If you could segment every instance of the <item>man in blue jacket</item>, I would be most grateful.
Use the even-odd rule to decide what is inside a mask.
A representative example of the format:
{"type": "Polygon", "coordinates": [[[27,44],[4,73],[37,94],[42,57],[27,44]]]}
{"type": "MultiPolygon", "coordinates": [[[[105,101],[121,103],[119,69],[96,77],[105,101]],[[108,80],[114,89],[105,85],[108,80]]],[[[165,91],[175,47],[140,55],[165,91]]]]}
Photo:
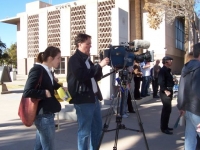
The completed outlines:
{"type": "Polygon", "coordinates": [[[178,100],[178,104],[177,106],[180,111],[181,115],[185,115],[186,120],[185,137],[185,150],[195,150],[197,142],[196,138],[197,134],[200,136],[200,133],[196,131],[198,125],[200,121],[200,43],[193,45],[193,53],[194,59],[190,60],[189,62],[185,64],[182,70],[181,76],[178,93],[178,97],[177,102],[178,100]]]}

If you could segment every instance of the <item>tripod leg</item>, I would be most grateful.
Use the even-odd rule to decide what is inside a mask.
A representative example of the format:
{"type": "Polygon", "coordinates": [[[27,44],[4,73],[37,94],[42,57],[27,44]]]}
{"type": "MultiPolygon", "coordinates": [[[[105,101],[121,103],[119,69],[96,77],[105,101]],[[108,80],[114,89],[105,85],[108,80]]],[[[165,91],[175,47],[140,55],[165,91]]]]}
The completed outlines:
{"type": "Polygon", "coordinates": [[[102,142],[103,138],[105,132],[103,130],[100,138],[99,145],[98,144],[97,150],[99,150],[100,147],[102,142]]]}
{"type": "Polygon", "coordinates": [[[135,99],[133,98],[134,96],[133,90],[130,88],[131,99],[133,99],[135,110],[137,117],[138,122],[140,127],[141,132],[142,131],[145,142],[145,143],[147,150],[149,150],[148,142],[147,141],[144,130],[141,119],[139,113],[135,99]]]}
{"type": "Polygon", "coordinates": [[[113,149],[113,150],[117,150],[117,145],[119,132],[119,124],[117,124],[117,126],[115,136],[115,143],[113,149]]]}
{"type": "Polygon", "coordinates": [[[105,133],[108,129],[111,119],[113,115],[114,112],[115,114],[115,107],[117,109],[117,115],[118,113],[118,105],[117,108],[116,107],[116,102],[119,106],[119,93],[118,91],[117,97],[117,101],[114,101],[114,99],[110,105],[110,107],[106,116],[107,116],[105,120],[102,132],[100,139],[99,144],[97,148],[97,150],[99,150],[100,147],[105,133]]]}
{"type": "Polygon", "coordinates": [[[116,120],[117,125],[116,129],[115,138],[115,143],[113,149],[113,150],[117,150],[117,146],[119,131],[120,128],[121,130],[122,115],[124,115],[125,111],[124,103],[126,102],[127,103],[125,100],[125,97],[127,100],[126,93],[124,93],[128,91],[123,91],[125,92],[120,91],[119,95],[120,95],[119,99],[117,100],[122,100],[121,101],[119,105],[119,101],[118,102],[118,107],[120,105],[120,112],[117,113],[116,120]]]}
{"type": "MultiPolygon", "coordinates": [[[[108,128],[111,120],[112,114],[113,116],[114,110],[112,106],[109,110],[111,110],[108,112],[110,112],[108,117],[106,118],[103,128],[99,143],[97,150],[99,150],[100,147],[103,139],[104,135],[108,128]],[[107,118],[110,117],[109,119],[107,118]]],[[[116,102],[115,103],[116,105],[116,102]]]]}

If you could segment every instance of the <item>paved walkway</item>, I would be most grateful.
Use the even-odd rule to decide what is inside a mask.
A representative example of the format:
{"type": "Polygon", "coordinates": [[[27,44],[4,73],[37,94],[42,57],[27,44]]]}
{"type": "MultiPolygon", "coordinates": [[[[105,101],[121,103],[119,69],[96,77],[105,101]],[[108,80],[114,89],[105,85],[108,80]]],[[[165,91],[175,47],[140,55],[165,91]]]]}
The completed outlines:
{"type": "MultiPolygon", "coordinates": [[[[17,93],[8,94],[0,95],[0,150],[24,150],[33,149],[35,136],[35,127],[33,126],[28,128],[22,125],[17,114],[18,107],[21,94],[17,93]]],[[[159,123],[161,108],[161,103],[159,99],[157,100],[153,99],[147,103],[143,104],[138,108],[140,117],[142,121],[146,137],[148,144],[150,150],[183,150],[184,135],[183,130],[184,132],[184,127],[179,127],[175,130],[173,135],[166,135],[160,132],[159,127],[159,123]]],[[[62,119],[60,130],[56,130],[56,150],[76,150],[77,148],[76,134],[77,134],[77,122],[69,122],[62,119]]],[[[139,150],[146,150],[143,134],[132,131],[126,130],[119,130],[119,138],[117,146],[118,150],[130,150],[134,149],[139,150]]],[[[101,146],[100,150],[110,150],[114,147],[115,134],[115,130],[104,134],[103,140],[101,146]]],[[[140,129],[138,125],[137,114],[130,114],[129,118],[122,119],[122,122],[127,128],[140,129]]],[[[175,106],[177,101],[173,100],[173,109],[170,120],[170,127],[174,124],[178,115],[178,112],[175,106]]],[[[109,126],[109,129],[116,128],[115,117],[114,115],[109,126]]]]}
{"type": "MultiPolygon", "coordinates": [[[[159,99],[153,99],[141,105],[138,108],[139,114],[130,114],[129,118],[123,118],[122,122],[126,127],[138,130],[140,129],[139,124],[137,117],[138,116],[140,117],[143,124],[144,131],[148,144],[149,150],[183,150],[184,138],[184,127],[180,126],[174,130],[174,135],[168,135],[161,133],[159,128],[160,116],[162,105],[159,99]]],[[[36,130],[34,126],[28,127],[23,126],[17,114],[21,93],[14,92],[14,93],[0,95],[0,150],[26,150],[33,149],[34,145],[35,133],[36,130]]],[[[61,120],[61,124],[60,129],[56,131],[56,150],[77,150],[77,123],[61,120]]],[[[117,150],[146,150],[143,133],[139,133],[134,131],[126,130],[119,130],[119,139],[117,143],[117,150]]],[[[115,131],[110,131],[112,132],[105,133],[103,139],[100,150],[112,150],[114,145],[115,139],[115,131]]],[[[178,112],[176,106],[176,100],[173,100],[173,106],[172,113],[170,119],[170,127],[173,126],[178,116],[178,112]]],[[[113,115],[111,121],[109,125],[109,129],[117,128],[116,127],[115,119],[117,118],[113,115]]]]}

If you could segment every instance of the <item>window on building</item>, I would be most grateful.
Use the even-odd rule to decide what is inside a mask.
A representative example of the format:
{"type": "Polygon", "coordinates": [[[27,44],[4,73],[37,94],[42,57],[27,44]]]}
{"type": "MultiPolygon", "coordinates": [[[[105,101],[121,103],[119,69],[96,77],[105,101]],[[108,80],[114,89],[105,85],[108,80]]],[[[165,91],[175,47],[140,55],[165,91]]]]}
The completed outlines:
{"type": "Polygon", "coordinates": [[[65,58],[61,58],[61,60],[60,64],[56,70],[55,68],[55,74],[65,74],[65,58]]]}
{"type": "Polygon", "coordinates": [[[184,50],[184,38],[185,34],[184,29],[184,19],[182,18],[176,18],[175,24],[176,36],[176,47],[177,49],[184,50]]]}

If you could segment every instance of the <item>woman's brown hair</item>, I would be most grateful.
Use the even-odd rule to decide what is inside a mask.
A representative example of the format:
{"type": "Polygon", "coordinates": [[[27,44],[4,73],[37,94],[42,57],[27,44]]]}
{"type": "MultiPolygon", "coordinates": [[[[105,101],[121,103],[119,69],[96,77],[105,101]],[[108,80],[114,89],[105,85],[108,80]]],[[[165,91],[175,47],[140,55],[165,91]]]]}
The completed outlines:
{"type": "Polygon", "coordinates": [[[48,46],[44,52],[40,52],[37,57],[36,62],[41,63],[46,62],[49,56],[52,56],[50,57],[55,58],[59,52],[60,53],[61,53],[60,49],[56,47],[52,46],[49,46],[49,48],[48,46]]]}

